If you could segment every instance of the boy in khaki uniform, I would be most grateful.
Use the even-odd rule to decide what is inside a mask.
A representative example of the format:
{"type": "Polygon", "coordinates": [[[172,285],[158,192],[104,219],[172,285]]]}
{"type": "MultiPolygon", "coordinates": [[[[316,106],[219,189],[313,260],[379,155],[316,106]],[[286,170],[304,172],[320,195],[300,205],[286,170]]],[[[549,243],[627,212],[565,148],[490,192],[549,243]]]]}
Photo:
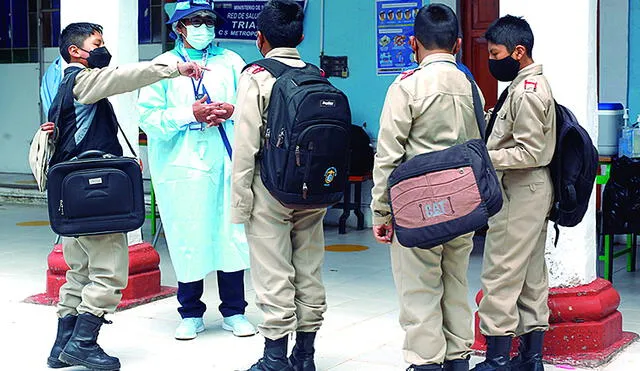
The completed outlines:
{"type": "MultiPolygon", "coordinates": [[[[163,79],[184,76],[200,77],[201,69],[196,63],[181,63],[170,65],[158,63],[141,63],[118,67],[108,67],[111,57],[104,45],[101,26],[89,23],[72,23],[63,30],[60,37],[60,53],[68,64],[60,87],[49,112],[49,121],[40,127],[51,135],[56,130],[56,150],[50,161],[50,165],[69,160],[87,150],[99,150],[118,156],[122,155],[122,149],[117,138],[117,120],[107,97],[135,90],[163,79]]],[[[119,359],[106,354],[96,342],[101,325],[109,322],[104,319],[105,314],[114,312],[122,296],[121,291],[126,287],[128,279],[128,245],[125,233],[113,233],[100,235],[62,238],[64,260],[70,267],[66,274],[67,281],[60,289],[60,301],[58,305],[58,325],[57,336],[47,361],[50,368],[64,368],[73,365],[81,365],[89,368],[108,371],[120,369],[119,359]]],[[[214,107],[209,107],[209,115],[213,115],[214,107]]]]}
{"type": "Polygon", "coordinates": [[[471,310],[468,301],[467,269],[473,244],[472,233],[458,237],[442,245],[427,250],[401,246],[393,234],[388,195],[388,177],[397,166],[419,154],[442,150],[480,137],[475,115],[471,84],[465,75],[456,65],[455,55],[460,48],[461,41],[458,37],[458,20],[451,9],[440,3],[421,8],[416,18],[414,29],[415,35],[409,39],[420,65],[417,69],[403,73],[389,88],[381,116],[374,170],[374,186],[372,192],[373,231],[377,241],[391,245],[391,259],[394,277],[400,300],[400,323],[405,331],[404,358],[411,366],[409,370],[442,370],[457,371],[469,371],[468,360],[473,339],[471,310]]]}
{"type": "Polygon", "coordinates": [[[500,81],[513,81],[502,95],[493,111],[489,125],[488,150],[501,182],[504,203],[501,211],[490,219],[485,246],[482,277],[483,297],[479,305],[480,328],[487,341],[487,359],[475,367],[475,371],[496,370],[522,370],[543,371],[542,346],[544,333],[548,328],[548,280],[544,256],[548,219],[553,200],[553,187],[548,166],[554,153],[556,139],[555,106],[550,86],[543,74],[542,66],[532,60],[533,35],[529,25],[524,19],[506,15],[494,22],[486,32],[490,57],[489,65],[491,73],[500,81]],[[519,357],[509,361],[512,336],[520,336],[519,357]]]}
{"type": "MultiPolygon", "coordinates": [[[[235,120],[234,158],[232,176],[232,223],[244,223],[250,250],[250,263],[253,286],[256,292],[256,304],[263,313],[264,319],[258,330],[265,338],[264,355],[249,371],[315,371],[314,356],[314,340],[323,320],[323,314],[326,310],[326,299],[321,277],[324,250],[323,219],[327,209],[312,209],[298,210],[285,207],[269,193],[261,180],[258,155],[265,138],[265,130],[271,93],[276,78],[263,68],[255,64],[244,71],[239,80],[235,120]],[[288,335],[297,331],[296,342],[291,357],[287,359],[288,335]]],[[[270,0],[257,17],[258,33],[257,46],[263,56],[275,59],[293,67],[305,67],[296,46],[303,40],[303,10],[296,2],[289,0],[270,0]]]]}

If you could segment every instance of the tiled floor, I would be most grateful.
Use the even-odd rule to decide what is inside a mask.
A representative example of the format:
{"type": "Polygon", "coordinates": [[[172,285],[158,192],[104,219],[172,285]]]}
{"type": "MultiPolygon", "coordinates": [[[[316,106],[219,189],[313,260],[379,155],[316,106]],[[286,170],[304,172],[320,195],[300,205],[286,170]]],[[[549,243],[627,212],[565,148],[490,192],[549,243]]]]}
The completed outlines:
{"type": "MultiPolygon", "coordinates": [[[[327,252],[324,270],[324,278],[327,288],[329,309],[317,343],[317,363],[321,371],[397,371],[406,369],[401,354],[403,334],[397,322],[398,306],[389,264],[388,248],[374,243],[369,230],[359,231],[350,230],[346,236],[337,235],[336,228],[330,227],[326,229],[327,244],[354,243],[369,246],[367,251],[349,253],[327,252]]],[[[32,227],[18,226],[21,221],[47,221],[46,209],[41,206],[21,206],[5,204],[0,206],[0,343],[0,370],[46,370],[45,360],[55,335],[56,321],[55,308],[23,303],[25,297],[45,291],[46,258],[56,237],[47,226],[32,227]]],[[[124,370],[239,370],[247,367],[261,355],[262,337],[237,338],[221,329],[221,318],[216,309],[219,303],[214,275],[206,283],[205,301],[210,308],[205,317],[207,330],[192,341],[180,342],[173,339],[173,332],[179,320],[175,297],[117,313],[111,317],[115,324],[103,327],[99,342],[109,352],[121,358],[124,370]]],[[[640,272],[628,273],[621,269],[616,274],[615,286],[622,296],[622,310],[627,331],[640,332],[640,272]]],[[[634,344],[601,370],[615,371],[640,370],[640,345],[634,344]]],[[[164,240],[157,248],[161,255],[162,284],[176,285],[164,240]]],[[[469,274],[471,284],[470,301],[478,290],[481,264],[481,251],[474,251],[469,274]]],[[[260,316],[254,305],[252,288],[247,277],[248,317],[255,322],[260,322],[260,316]]],[[[569,369],[547,365],[547,370],[569,369]]],[[[480,359],[474,356],[473,363],[480,359]]],[[[75,371],[83,368],[68,368],[75,371]]]]}

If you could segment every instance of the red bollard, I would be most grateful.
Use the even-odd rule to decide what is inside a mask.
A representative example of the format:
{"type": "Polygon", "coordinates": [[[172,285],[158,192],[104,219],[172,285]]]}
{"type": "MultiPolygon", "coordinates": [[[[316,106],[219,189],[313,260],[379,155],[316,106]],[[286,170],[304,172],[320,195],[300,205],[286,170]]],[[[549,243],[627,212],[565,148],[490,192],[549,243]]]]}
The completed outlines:
{"type": "MultiPolygon", "coordinates": [[[[550,310],[550,330],[545,334],[543,355],[545,362],[577,366],[596,367],[608,362],[619,352],[639,337],[636,333],[622,331],[622,315],[617,309],[620,303],[620,297],[609,281],[599,278],[590,284],[571,288],[550,288],[548,303],[550,310]]],[[[472,347],[478,353],[484,353],[486,346],[485,340],[479,330],[479,315],[475,313],[475,341],[472,347]]],[[[476,295],[476,304],[482,299],[482,290],[476,295]]],[[[513,353],[517,350],[517,339],[514,339],[513,353]]]]}
{"type": "MultiPolygon", "coordinates": [[[[175,295],[177,288],[160,286],[160,278],[161,274],[159,268],[160,256],[150,243],[143,242],[129,247],[129,275],[127,287],[122,292],[122,299],[116,310],[123,310],[175,295]]],[[[57,244],[48,257],[48,266],[46,284],[46,292],[28,297],[25,302],[37,304],[54,305],[59,301],[59,289],[66,281],[66,272],[69,268],[64,260],[61,244],[57,244]]]]}

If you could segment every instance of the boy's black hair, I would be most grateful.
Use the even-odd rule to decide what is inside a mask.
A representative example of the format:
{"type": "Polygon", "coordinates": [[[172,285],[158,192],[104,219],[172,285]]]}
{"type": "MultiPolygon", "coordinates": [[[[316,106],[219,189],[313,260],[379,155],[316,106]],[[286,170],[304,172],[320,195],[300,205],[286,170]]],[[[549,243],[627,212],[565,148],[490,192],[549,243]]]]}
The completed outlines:
{"type": "Polygon", "coordinates": [[[516,46],[520,45],[525,46],[528,57],[532,57],[532,51],[534,44],[534,35],[528,22],[524,18],[507,15],[496,20],[490,25],[485,34],[485,37],[489,42],[500,45],[504,45],[511,54],[515,50],[516,46]]]}
{"type": "Polygon", "coordinates": [[[457,17],[451,8],[443,4],[433,4],[421,8],[416,17],[414,28],[414,34],[418,41],[428,50],[441,49],[451,50],[460,34],[458,21],[457,17]]]}
{"type": "Polygon", "coordinates": [[[86,39],[96,32],[102,34],[103,30],[102,26],[92,23],[82,22],[80,23],[72,23],[63,29],[60,36],[59,45],[60,54],[67,63],[71,63],[71,57],[68,50],[71,45],[75,45],[81,47],[86,39]]]}
{"type": "Polygon", "coordinates": [[[265,36],[272,48],[283,47],[296,47],[301,41],[303,34],[303,27],[304,13],[299,4],[292,0],[270,0],[264,7],[258,16],[257,23],[257,29],[265,36]]]}

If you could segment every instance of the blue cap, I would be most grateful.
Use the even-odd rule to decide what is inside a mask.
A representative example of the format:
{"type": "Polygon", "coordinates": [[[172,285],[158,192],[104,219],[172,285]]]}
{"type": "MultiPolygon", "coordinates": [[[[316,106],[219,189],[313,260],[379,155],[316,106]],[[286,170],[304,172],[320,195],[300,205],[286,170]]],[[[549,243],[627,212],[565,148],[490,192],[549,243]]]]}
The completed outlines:
{"type": "Polygon", "coordinates": [[[624,106],[620,103],[599,103],[598,106],[598,110],[604,111],[619,110],[623,110],[624,108],[624,106]]]}
{"type": "Polygon", "coordinates": [[[168,24],[172,24],[199,11],[206,11],[210,12],[215,16],[216,22],[216,27],[218,27],[225,21],[214,9],[213,0],[179,0],[174,3],[167,3],[165,6],[165,10],[169,18],[168,24]]]}

